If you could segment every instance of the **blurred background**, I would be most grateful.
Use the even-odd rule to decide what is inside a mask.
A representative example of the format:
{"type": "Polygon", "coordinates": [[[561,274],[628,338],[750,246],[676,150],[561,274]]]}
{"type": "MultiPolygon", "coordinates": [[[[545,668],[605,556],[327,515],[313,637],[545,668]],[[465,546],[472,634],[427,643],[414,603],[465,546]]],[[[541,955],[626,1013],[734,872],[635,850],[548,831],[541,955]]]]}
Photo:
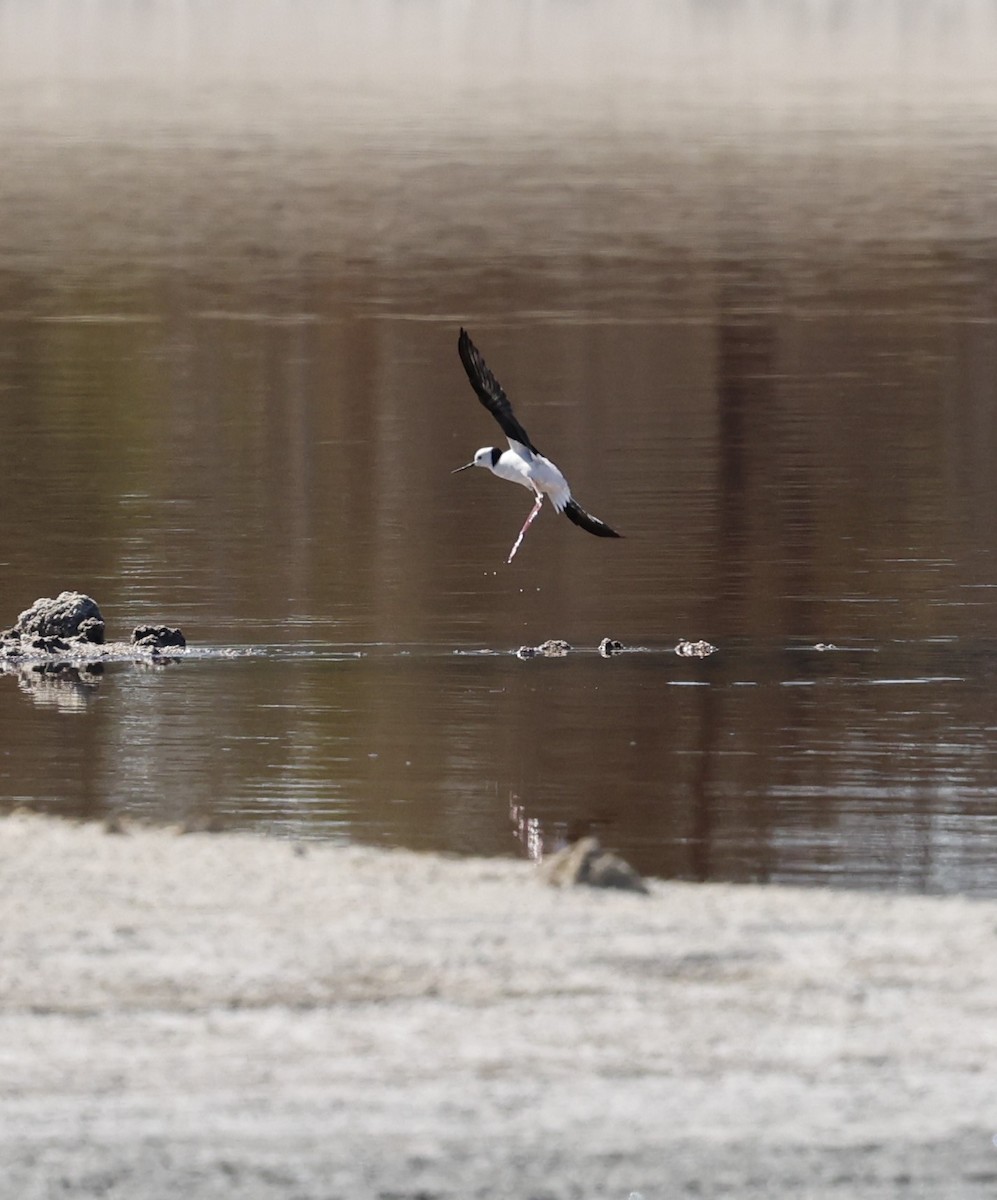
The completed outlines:
{"type": "Polygon", "coordinates": [[[119,813],[476,854],[541,854],[591,831],[655,875],[995,893],[997,616],[997,270],[997,8],[983,0],[859,3],[842,0],[503,0],[0,1],[0,626],[38,597],[77,587],[98,600],[114,638],[151,619],[183,627],[193,655],[176,665],[57,674],[26,668],[0,676],[0,802],[95,819],[119,813]],[[544,510],[511,566],[504,562],[531,498],[482,472],[449,474],[500,434],[469,388],[455,351],[459,326],[469,329],[536,443],[563,468],[581,503],[627,535],[606,543],[544,510]],[[519,662],[509,652],[554,636],[578,648],[564,660],[519,662]],[[720,651],[702,662],[670,653],[679,637],[708,638],[720,651]],[[594,652],[607,635],[641,651],[608,660],[594,652]]]}

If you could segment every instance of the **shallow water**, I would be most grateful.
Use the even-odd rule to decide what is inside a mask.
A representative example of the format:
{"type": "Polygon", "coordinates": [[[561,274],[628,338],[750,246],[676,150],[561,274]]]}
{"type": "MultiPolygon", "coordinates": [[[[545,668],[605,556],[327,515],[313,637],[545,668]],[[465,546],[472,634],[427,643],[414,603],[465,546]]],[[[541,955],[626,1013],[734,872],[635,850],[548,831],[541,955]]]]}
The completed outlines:
{"type": "Polygon", "coordinates": [[[198,654],[163,668],[114,665],[82,681],[0,676],[0,801],[98,818],[114,812],[482,854],[534,854],[591,829],[653,874],[994,893],[997,473],[994,81],[984,53],[995,15],[980,4],[865,10],[819,4],[795,24],[787,5],[650,6],[641,38],[606,6],[520,5],[515,30],[497,8],[384,3],[339,26],[332,6],[258,4],[238,27],[224,3],[184,27],[155,4],[113,30],[100,3],[71,35],[61,4],[0,9],[0,329],[0,622],[67,586],[95,596],[115,637],[150,619],[181,625],[198,654]],[[545,510],[510,567],[504,563],[530,497],[483,473],[449,474],[498,432],[467,386],[454,349],[459,325],[469,328],[536,442],[564,468],[581,502],[627,535],[620,543],[596,540],[545,510]],[[508,652],[555,636],[580,649],[563,660],[518,661],[508,652]],[[702,662],[669,653],[680,637],[709,639],[720,651],[702,662]],[[593,649],[607,635],[646,651],[602,660],[593,649]]]}

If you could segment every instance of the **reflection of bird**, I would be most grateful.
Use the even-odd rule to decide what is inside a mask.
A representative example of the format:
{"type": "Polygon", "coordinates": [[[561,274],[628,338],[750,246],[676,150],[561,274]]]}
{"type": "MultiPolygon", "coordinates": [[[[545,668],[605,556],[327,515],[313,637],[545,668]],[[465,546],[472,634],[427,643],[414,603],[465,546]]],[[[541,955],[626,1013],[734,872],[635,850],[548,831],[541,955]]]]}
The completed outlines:
{"type": "Polygon", "coordinates": [[[539,452],[514,414],[509,400],[465,330],[461,329],[458,342],[458,352],[472,386],[484,406],[492,413],[508,440],[510,449],[503,451],[496,447],[485,447],[477,451],[472,461],[452,473],[475,467],[486,468],[499,477],[519,484],[532,490],[536,496],[536,502],[512,548],[507,561],[511,562],[519,547],[527,530],[539,512],[545,496],[549,497],[556,512],[563,512],[575,525],[598,537],[617,538],[622,536],[602,521],[582,509],[572,497],[568,483],[557,466],[539,452]]]}

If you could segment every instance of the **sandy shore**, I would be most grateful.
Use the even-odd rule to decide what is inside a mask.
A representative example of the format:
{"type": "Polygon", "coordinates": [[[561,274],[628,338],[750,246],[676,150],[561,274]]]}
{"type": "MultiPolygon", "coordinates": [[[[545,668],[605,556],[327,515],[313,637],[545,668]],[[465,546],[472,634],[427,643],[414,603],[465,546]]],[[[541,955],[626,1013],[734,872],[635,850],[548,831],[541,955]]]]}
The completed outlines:
{"type": "Polygon", "coordinates": [[[654,883],[649,896],[544,886],[525,862],[465,861],[237,836],[144,830],[116,835],[36,817],[0,819],[0,1197],[320,1199],[369,1197],[646,1197],[993,1197],[997,1183],[997,903],[778,889],[654,883]]]}

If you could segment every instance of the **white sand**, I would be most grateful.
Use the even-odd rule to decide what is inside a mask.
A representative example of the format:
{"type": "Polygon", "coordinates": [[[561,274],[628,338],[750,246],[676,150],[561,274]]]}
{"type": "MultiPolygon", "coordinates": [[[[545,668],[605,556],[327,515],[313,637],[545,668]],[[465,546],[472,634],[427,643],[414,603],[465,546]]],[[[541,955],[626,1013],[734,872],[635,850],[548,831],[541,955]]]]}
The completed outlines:
{"type": "Polygon", "coordinates": [[[651,896],[543,886],[527,863],[455,860],[321,845],[306,848],[248,836],[135,831],[125,836],[19,814],[0,822],[0,1197],[214,1198],[324,1200],[340,1197],[660,1197],[994,1197],[997,1183],[997,902],[750,887],[653,884],[651,896]]]}

